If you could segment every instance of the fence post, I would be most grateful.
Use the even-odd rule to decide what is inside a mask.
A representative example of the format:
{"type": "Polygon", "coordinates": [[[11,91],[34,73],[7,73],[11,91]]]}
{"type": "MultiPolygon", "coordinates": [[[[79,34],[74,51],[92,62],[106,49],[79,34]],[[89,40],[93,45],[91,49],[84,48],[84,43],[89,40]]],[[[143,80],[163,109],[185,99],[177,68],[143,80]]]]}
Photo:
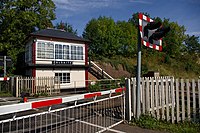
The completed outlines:
{"type": "Polygon", "coordinates": [[[184,95],[185,87],[184,89],[185,86],[184,79],[181,79],[181,102],[182,102],[181,106],[182,110],[181,108],[182,114],[182,121],[186,120],[185,119],[185,100],[184,95]]]}
{"type": "Polygon", "coordinates": [[[14,89],[15,87],[14,82],[15,84],[14,77],[10,77],[10,84],[9,88],[13,96],[14,94],[15,96],[15,90],[14,89]]]}
{"type": "Polygon", "coordinates": [[[134,78],[131,79],[132,85],[131,83],[132,88],[131,92],[132,90],[132,94],[131,97],[132,95],[131,101],[132,99],[131,103],[132,101],[132,107],[133,117],[136,117],[136,79],[134,78]]]}
{"type": "Polygon", "coordinates": [[[132,115],[131,108],[131,88],[130,79],[126,79],[125,84],[126,88],[125,97],[125,116],[126,120],[130,121],[131,119],[131,113],[132,115]]]}
{"type": "Polygon", "coordinates": [[[19,96],[18,94],[19,94],[18,81],[18,77],[14,78],[17,80],[15,80],[16,86],[16,97],[20,97],[19,96]]]}
{"type": "Polygon", "coordinates": [[[186,86],[187,100],[187,114],[188,120],[192,119],[190,117],[191,113],[190,108],[190,91],[191,93],[190,88],[190,84],[189,79],[186,79],[186,86]]]}
{"type": "Polygon", "coordinates": [[[172,116],[171,114],[172,118],[172,123],[174,123],[174,117],[175,113],[174,115],[175,101],[175,88],[174,90],[175,86],[175,82],[174,78],[170,80],[170,84],[171,88],[170,86],[171,90],[171,94],[172,98],[171,97],[172,103],[172,110],[171,112],[172,116]]]}
{"type": "Polygon", "coordinates": [[[196,91],[196,86],[195,81],[196,80],[192,79],[192,90],[193,104],[193,118],[195,122],[196,120],[196,93],[195,95],[196,91]]]}

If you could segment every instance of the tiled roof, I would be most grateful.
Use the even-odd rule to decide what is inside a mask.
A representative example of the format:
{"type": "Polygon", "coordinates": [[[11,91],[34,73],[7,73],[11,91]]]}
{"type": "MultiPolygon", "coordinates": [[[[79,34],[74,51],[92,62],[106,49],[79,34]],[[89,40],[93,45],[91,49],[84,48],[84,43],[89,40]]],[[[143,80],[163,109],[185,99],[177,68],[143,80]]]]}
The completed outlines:
{"type": "Polygon", "coordinates": [[[69,40],[80,41],[85,42],[89,42],[89,40],[83,38],[75,35],[72,33],[67,32],[63,30],[55,29],[44,29],[36,32],[34,32],[29,35],[34,36],[36,36],[49,37],[62,39],[69,40]]]}

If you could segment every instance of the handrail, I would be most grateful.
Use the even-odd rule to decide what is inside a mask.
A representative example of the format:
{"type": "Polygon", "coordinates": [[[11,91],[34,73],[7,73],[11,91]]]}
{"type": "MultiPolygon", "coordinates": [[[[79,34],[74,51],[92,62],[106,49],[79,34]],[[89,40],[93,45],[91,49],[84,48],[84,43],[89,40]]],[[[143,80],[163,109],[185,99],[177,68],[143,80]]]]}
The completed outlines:
{"type": "Polygon", "coordinates": [[[104,71],[102,70],[104,69],[102,69],[92,61],[90,61],[90,63],[102,72],[104,73],[102,74],[104,74],[111,79],[115,79],[109,75],[109,74],[104,71]]]}

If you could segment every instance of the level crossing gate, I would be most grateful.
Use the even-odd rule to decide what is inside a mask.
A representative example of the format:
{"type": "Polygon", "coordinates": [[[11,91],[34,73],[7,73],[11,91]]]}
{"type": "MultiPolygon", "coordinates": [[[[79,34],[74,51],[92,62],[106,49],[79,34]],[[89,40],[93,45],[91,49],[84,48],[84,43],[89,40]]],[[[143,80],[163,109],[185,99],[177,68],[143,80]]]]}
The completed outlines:
{"type": "Polygon", "coordinates": [[[125,96],[124,92],[125,88],[118,88],[115,89],[99,92],[90,93],[75,95],[67,97],[62,97],[29,102],[10,105],[0,106],[0,132],[4,133],[8,132],[11,133],[36,133],[40,132],[55,133],[84,133],[103,132],[108,130],[111,131],[116,131],[111,128],[123,122],[125,118],[125,96]]]}

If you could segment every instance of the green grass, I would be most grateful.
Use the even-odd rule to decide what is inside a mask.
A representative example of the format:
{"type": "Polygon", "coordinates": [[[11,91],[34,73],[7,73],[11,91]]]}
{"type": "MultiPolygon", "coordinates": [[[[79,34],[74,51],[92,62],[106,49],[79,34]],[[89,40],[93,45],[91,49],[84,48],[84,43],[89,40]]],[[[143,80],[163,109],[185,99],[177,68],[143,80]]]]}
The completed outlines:
{"type": "Polygon", "coordinates": [[[0,97],[9,97],[13,95],[9,92],[5,91],[0,91],[0,97]]]}
{"type": "MultiPolygon", "coordinates": [[[[191,65],[193,65],[191,69],[190,68],[186,70],[187,66],[186,61],[182,61],[177,59],[169,58],[169,61],[165,62],[160,59],[162,57],[156,56],[156,57],[148,55],[142,55],[144,56],[142,59],[142,70],[141,75],[145,74],[149,71],[158,71],[160,74],[160,76],[173,76],[176,78],[183,78],[198,79],[200,71],[200,68],[198,64],[194,63],[191,65]]],[[[110,63],[112,67],[116,69],[117,70],[119,65],[122,65],[124,70],[129,71],[127,72],[131,73],[132,77],[136,76],[137,57],[129,58],[122,57],[118,56],[120,57],[110,58],[110,59],[105,57],[100,60],[96,60],[97,62],[104,63],[110,63]]],[[[119,77],[120,79],[120,74],[119,77]]]]}
{"type": "Polygon", "coordinates": [[[200,123],[185,122],[176,124],[172,124],[172,123],[160,120],[158,120],[148,115],[142,115],[140,118],[140,119],[133,121],[133,124],[143,128],[155,130],[166,131],[172,133],[200,133],[200,123]]]}

